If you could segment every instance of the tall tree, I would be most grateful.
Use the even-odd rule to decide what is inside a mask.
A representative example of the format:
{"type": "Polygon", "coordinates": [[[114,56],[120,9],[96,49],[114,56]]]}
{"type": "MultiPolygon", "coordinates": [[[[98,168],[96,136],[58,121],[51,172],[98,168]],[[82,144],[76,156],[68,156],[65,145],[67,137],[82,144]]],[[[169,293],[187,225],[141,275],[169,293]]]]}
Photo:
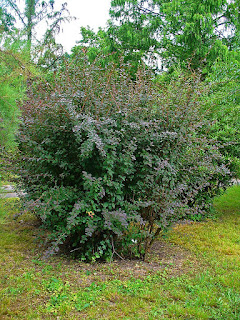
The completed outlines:
{"type": "Polygon", "coordinates": [[[0,34],[2,37],[3,33],[9,32],[7,33],[11,32],[14,25],[15,20],[13,16],[9,13],[8,14],[6,9],[0,1],[0,34]]]}
{"type": "Polygon", "coordinates": [[[79,50],[84,50],[88,57],[90,62],[92,62],[98,57],[98,61],[101,61],[104,65],[111,61],[118,65],[122,62],[129,64],[129,71],[134,79],[140,64],[142,65],[145,62],[149,62],[152,57],[149,53],[148,48],[144,42],[149,40],[139,38],[139,34],[135,33],[136,37],[131,37],[134,35],[133,30],[129,31],[130,25],[124,25],[121,27],[115,26],[110,20],[106,29],[99,28],[98,32],[95,32],[89,28],[81,27],[81,40],[77,42],[79,44],[72,49],[73,56],[77,54],[79,50]],[[142,40],[142,44],[138,49],[138,42],[142,40]],[[99,55],[102,55],[102,59],[99,59],[99,55]]]}
{"type": "Polygon", "coordinates": [[[214,63],[211,69],[211,72],[206,79],[207,83],[210,83],[210,89],[206,98],[206,106],[209,111],[208,118],[214,122],[209,133],[211,138],[213,138],[220,143],[220,149],[222,154],[232,161],[232,166],[235,166],[235,170],[239,179],[240,176],[240,71],[240,52],[235,52],[231,52],[227,60],[223,61],[219,60],[214,63]]]}
{"type": "Polygon", "coordinates": [[[45,42],[46,40],[52,38],[53,34],[60,30],[61,23],[70,19],[69,14],[66,3],[62,4],[61,10],[54,10],[54,0],[49,0],[45,1],[39,0],[25,0],[24,10],[18,5],[16,0],[1,0],[6,4],[7,4],[10,12],[15,15],[16,19],[20,22],[22,26],[21,28],[24,32],[26,36],[27,42],[29,50],[32,46],[34,40],[35,44],[40,44],[36,30],[37,25],[38,27],[40,23],[45,23],[45,33],[43,38],[45,42]]]}
{"type": "Polygon", "coordinates": [[[27,20],[26,24],[27,40],[30,47],[31,45],[32,37],[33,33],[34,21],[34,17],[36,16],[35,12],[36,8],[36,0],[25,0],[25,15],[27,20]]]}
{"type": "MultiPolygon", "coordinates": [[[[136,39],[134,50],[140,50],[144,47],[148,52],[155,52],[160,56],[164,66],[168,67],[178,62],[183,63],[190,60],[190,65],[193,69],[198,68],[201,63],[205,63],[206,67],[214,61],[219,56],[224,55],[227,49],[231,49],[231,45],[235,43],[237,34],[239,31],[239,0],[234,0],[230,1],[226,0],[188,0],[184,1],[174,0],[112,0],[110,13],[113,20],[119,29],[127,28],[128,32],[128,37],[136,39]]],[[[129,48],[133,45],[129,42],[129,48]]]]}

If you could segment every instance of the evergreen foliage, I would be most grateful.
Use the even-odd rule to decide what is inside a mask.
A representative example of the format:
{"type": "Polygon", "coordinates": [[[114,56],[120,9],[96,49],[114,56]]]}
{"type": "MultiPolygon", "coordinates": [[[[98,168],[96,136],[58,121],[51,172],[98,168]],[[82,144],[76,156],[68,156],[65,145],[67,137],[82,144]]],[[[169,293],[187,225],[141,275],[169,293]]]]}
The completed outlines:
{"type": "Polygon", "coordinates": [[[18,52],[15,46],[7,45],[0,50],[0,120],[1,118],[0,127],[1,128],[0,143],[1,147],[6,147],[4,148],[10,149],[14,148],[15,142],[15,136],[19,121],[20,112],[19,107],[24,95],[26,79],[33,71],[23,54],[18,52]]]}

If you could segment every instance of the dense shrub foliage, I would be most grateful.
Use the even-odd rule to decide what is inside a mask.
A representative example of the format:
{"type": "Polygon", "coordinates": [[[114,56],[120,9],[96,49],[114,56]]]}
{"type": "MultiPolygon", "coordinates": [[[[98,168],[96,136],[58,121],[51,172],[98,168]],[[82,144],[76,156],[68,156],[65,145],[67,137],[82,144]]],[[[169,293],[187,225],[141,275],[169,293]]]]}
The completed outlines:
{"type": "Polygon", "coordinates": [[[158,95],[159,90],[145,70],[138,71],[136,82],[132,81],[127,74],[128,65],[117,68],[110,64],[103,68],[96,62],[90,65],[84,57],[80,55],[73,61],[64,63],[53,81],[49,83],[39,82],[29,87],[28,98],[22,110],[23,121],[19,137],[21,159],[19,169],[24,187],[28,194],[26,199],[42,222],[43,226],[49,230],[52,243],[51,252],[57,251],[61,245],[85,259],[108,258],[115,254],[131,257],[144,257],[156,236],[173,222],[186,216],[204,214],[208,211],[211,200],[219,191],[219,186],[224,187],[230,179],[229,171],[217,148],[201,134],[207,126],[201,118],[199,99],[200,89],[193,79],[188,80],[183,77],[170,84],[164,94],[158,95]]]}

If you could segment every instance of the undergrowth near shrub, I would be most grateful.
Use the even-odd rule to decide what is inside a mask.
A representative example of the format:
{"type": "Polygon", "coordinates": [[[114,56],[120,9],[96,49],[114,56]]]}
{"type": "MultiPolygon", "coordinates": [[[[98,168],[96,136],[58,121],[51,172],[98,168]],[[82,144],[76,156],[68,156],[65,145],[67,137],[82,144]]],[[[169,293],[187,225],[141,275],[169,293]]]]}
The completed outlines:
{"type": "Polygon", "coordinates": [[[212,197],[219,193],[220,187],[224,188],[229,182],[230,176],[227,164],[218,151],[217,147],[202,134],[208,127],[202,116],[200,102],[201,88],[197,83],[199,79],[181,77],[171,83],[164,94],[159,95],[159,88],[151,80],[151,75],[144,69],[138,71],[136,82],[128,76],[128,66],[122,65],[118,68],[111,64],[103,67],[97,62],[90,64],[82,54],[72,60],[64,62],[58,72],[49,82],[35,81],[28,89],[28,99],[23,106],[22,115],[22,123],[19,136],[19,164],[18,169],[22,184],[28,195],[25,202],[33,209],[45,228],[49,230],[52,244],[47,253],[54,253],[62,247],[79,256],[84,260],[112,259],[113,255],[144,258],[157,235],[168,228],[173,222],[190,215],[205,215],[210,209],[212,197]]]}

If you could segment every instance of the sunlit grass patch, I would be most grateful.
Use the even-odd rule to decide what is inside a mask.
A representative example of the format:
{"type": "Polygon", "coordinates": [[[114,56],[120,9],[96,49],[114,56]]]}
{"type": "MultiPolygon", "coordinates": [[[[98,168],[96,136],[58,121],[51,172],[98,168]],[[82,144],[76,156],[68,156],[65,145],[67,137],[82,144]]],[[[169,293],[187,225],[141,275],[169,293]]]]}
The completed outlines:
{"type": "Polygon", "coordinates": [[[232,215],[236,213],[236,214],[240,214],[240,185],[235,185],[230,188],[221,196],[216,198],[214,204],[214,205],[216,209],[219,213],[220,214],[228,215],[228,214],[232,215]]]}
{"type": "Polygon", "coordinates": [[[191,281],[195,281],[194,290],[199,286],[199,290],[197,290],[197,296],[194,297],[194,291],[192,298],[196,303],[201,297],[201,291],[205,289],[204,298],[208,293],[211,298],[215,302],[211,308],[211,313],[215,319],[240,319],[240,186],[234,186],[228,190],[224,195],[215,200],[215,206],[219,218],[214,221],[210,221],[188,225],[178,225],[173,231],[170,236],[170,240],[174,243],[179,244],[189,249],[196,254],[198,258],[207,262],[209,266],[208,271],[201,274],[191,281]]]}
{"type": "Polygon", "coordinates": [[[186,247],[199,254],[209,256],[211,259],[215,257],[225,261],[226,257],[229,261],[234,260],[240,256],[240,186],[235,186],[230,189],[222,196],[217,198],[214,204],[219,218],[216,220],[208,220],[207,222],[193,223],[190,225],[179,225],[174,228],[174,232],[171,233],[170,238],[173,243],[177,243],[186,247]]]}

